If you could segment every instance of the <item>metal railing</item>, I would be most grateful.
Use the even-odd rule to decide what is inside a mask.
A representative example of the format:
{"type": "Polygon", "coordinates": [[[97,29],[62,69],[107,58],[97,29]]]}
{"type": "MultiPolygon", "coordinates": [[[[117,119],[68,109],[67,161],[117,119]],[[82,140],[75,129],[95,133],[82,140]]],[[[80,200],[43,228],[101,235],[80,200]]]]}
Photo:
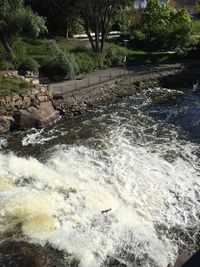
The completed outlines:
{"type": "Polygon", "coordinates": [[[105,75],[96,75],[89,77],[84,78],[80,80],[67,81],[66,83],[63,83],[63,85],[59,84],[53,84],[54,95],[64,95],[69,94],[82,89],[98,85],[114,80],[125,76],[129,75],[134,72],[129,70],[123,70],[121,69],[118,71],[115,70],[114,72],[110,71],[109,74],[105,75]]]}

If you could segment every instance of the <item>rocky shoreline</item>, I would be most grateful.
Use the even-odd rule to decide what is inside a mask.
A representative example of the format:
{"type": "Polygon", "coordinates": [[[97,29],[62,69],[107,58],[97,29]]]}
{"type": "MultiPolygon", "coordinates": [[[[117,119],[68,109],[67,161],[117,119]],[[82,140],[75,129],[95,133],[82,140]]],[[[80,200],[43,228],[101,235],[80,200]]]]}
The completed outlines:
{"type": "Polygon", "coordinates": [[[106,105],[110,103],[115,102],[124,97],[131,96],[148,88],[160,87],[173,89],[174,88],[187,87],[192,86],[194,81],[194,77],[189,78],[183,70],[179,65],[177,68],[172,67],[170,68],[161,70],[156,68],[152,70],[134,75],[130,75],[114,80],[109,81],[104,83],[79,90],[61,94],[54,94],[53,100],[55,108],[63,115],[67,117],[71,117],[82,114],[91,109],[92,108],[97,108],[101,106],[106,105]]]}
{"type": "Polygon", "coordinates": [[[23,91],[18,94],[14,93],[0,98],[0,133],[5,133],[10,130],[25,130],[31,128],[43,128],[53,124],[62,116],[68,118],[82,114],[93,108],[97,108],[110,103],[115,102],[124,97],[130,96],[149,88],[161,87],[173,89],[183,87],[187,88],[192,86],[197,79],[200,72],[198,68],[189,68],[185,69],[182,65],[171,65],[171,66],[160,68],[155,67],[134,75],[130,75],[93,86],[65,93],[64,92],[59,94],[54,91],[51,85],[45,86],[39,84],[37,89],[33,89],[29,91],[23,91]]]}
{"type": "Polygon", "coordinates": [[[53,103],[53,91],[51,86],[42,86],[37,89],[33,89],[29,91],[23,91],[18,94],[14,93],[0,98],[0,133],[4,133],[10,130],[24,130],[30,128],[42,128],[50,125],[59,119],[59,113],[55,109],[53,103]]]}

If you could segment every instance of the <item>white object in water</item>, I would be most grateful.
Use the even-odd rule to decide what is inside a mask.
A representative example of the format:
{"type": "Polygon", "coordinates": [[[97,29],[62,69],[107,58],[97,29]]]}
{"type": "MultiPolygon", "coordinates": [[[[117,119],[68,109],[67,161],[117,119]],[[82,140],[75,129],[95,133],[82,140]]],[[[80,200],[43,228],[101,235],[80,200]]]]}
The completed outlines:
{"type": "Polygon", "coordinates": [[[199,81],[197,81],[196,84],[193,84],[193,89],[194,91],[198,89],[199,87],[199,81]]]}

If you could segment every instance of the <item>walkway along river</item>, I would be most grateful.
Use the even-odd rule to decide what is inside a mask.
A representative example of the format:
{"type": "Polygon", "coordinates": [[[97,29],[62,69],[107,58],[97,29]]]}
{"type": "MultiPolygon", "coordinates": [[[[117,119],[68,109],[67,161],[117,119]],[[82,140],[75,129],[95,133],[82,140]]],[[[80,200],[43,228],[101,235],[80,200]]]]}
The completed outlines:
{"type": "MultiPolygon", "coordinates": [[[[140,93],[135,96],[124,99],[119,102],[70,120],[63,120],[49,129],[10,133],[0,138],[1,149],[0,156],[0,228],[1,240],[11,237],[17,240],[23,240],[43,245],[48,242],[52,247],[64,252],[66,256],[66,265],[74,266],[74,260],[82,267],[119,266],[166,267],[168,263],[174,261],[179,252],[195,252],[199,243],[200,190],[199,169],[200,125],[200,95],[199,91],[186,90],[170,105],[166,98],[160,98],[160,92],[164,89],[155,89],[140,93]]],[[[4,261],[0,255],[0,262],[4,261]]]]}

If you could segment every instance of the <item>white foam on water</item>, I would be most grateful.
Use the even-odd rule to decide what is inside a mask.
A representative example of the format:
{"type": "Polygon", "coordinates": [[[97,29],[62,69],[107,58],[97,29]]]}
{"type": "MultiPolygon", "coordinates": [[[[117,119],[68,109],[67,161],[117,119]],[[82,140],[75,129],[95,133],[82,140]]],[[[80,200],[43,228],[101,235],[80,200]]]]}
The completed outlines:
{"type": "MultiPolygon", "coordinates": [[[[171,258],[175,257],[177,252],[177,244],[166,235],[158,236],[155,225],[159,225],[168,229],[178,226],[184,228],[193,224],[199,224],[198,216],[200,208],[196,193],[200,187],[198,164],[198,160],[193,152],[195,146],[189,143],[183,144],[175,139],[170,142],[170,149],[180,153],[173,162],[166,161],[162,156],[163,152],[168,149],[168,143],[153,145],[132,143],[127,136],[127,130],[119,127],[114,130],[103,140],[104,146],[103,150],[90,149],[83,146],[57,147],[45,164],[33,158],[21,158],[12,154],[6,155],[0,155],[0,193],[1,219],[0,223],[3,231],[7,231],[15,227],[19,221],[22,225],[22,231],[31,241],[42,244],[49,241],[53,247],[67,252],[80,261],[80,266],[85,267],[104,266],[104,261],[108,255],[117,257],[116,251],[134,255],[139,258],[145,254],[158,266],[166,267],[171,258]],[[187,154],[187,160],[182,156],[187,154]],[[28,177],[29,183],[25,182],[28,177]]],[[[142,266],[153,266],[147,262],[142,266]]]]}
{"type": "MultiPolygon", "coordinates": [[[[178,238],[172,239],[171,229],[186,229],[190,227],[199,227],[200,198],[199,159],[195,152],[200,146],[178,139],[178,130],[171,126],[167,126],[160,121],[156,122],[142,113],[138,115],[139,109],[134,103],[132,107],[135,113],[130,108],[130,103],[124,102],[118,105],[119,110],[107,116],[103,113],[92,120],[107,126],[106,134],[100,138],[98,148],[93,149],[86,146],[56,146],[49,153],[45,163],[32,157],[24,158],[11,154],[0,154],[0,233],[11,231],[20,223],[23,234],[32,242],[43,244],[49,242],[52,246],[69,254],[80,261],[79,267],[99,267],[107,266],[105,262],[108,256],[115,258],[129,266],[133,264],[134,259],[140,259],[142,267],[165,267],[177,257],[179,242],[178,238]],[[104,123],[105,119],[111,122],[110,126],[104,123]]],[[[28,134],[23,140],[23,145],[36,144],[44,138],[44,131],[28,134]]]]}
{"type": "MultiPolygon", "coordinates": [[[[22,140],[22,145],[25,146],[39,144],[43,144],[50,140],[54,139],[55,137],[56,139],[56,136],[52,134],[48,136],[45,137],[44,132],[45,134],[44,129],[39,129],[41,130],[36,129],[32,129],[31,132],[28,133],[22,140]]],[[[51,131],[52,133],[52,130],[51,131]]]]}

